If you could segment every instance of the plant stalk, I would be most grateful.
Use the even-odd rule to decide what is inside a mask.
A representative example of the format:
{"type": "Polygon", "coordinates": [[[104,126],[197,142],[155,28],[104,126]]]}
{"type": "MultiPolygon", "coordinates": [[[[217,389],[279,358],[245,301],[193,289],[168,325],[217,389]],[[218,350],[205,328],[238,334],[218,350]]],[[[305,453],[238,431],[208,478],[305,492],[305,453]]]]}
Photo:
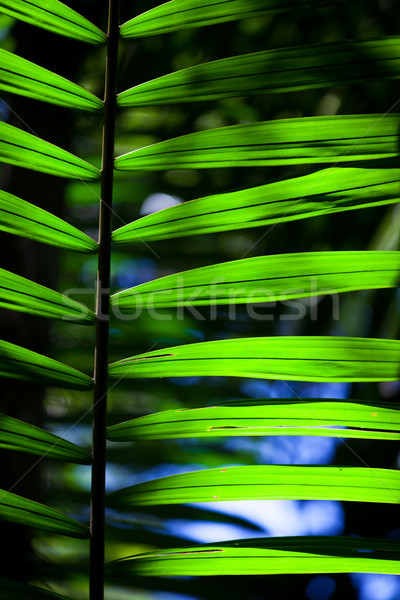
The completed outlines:
{"type": "Polygon", "coordinates": [[[111,235],[112,227],[113,173],[116,106],[116,83],[119,31],[119,0],[109,0],[106,67],[105,77],[104,116],[102,151],[101,194],[99,224],[99,238],[96,304],[96,339],[94,363],[94,386],[92,436],[92,471],[90,536],[90,600],[104,600],[104,543],[105,509],[104,498],[105,492],[106,442],[107,384],[110,289],[111,235]]]}

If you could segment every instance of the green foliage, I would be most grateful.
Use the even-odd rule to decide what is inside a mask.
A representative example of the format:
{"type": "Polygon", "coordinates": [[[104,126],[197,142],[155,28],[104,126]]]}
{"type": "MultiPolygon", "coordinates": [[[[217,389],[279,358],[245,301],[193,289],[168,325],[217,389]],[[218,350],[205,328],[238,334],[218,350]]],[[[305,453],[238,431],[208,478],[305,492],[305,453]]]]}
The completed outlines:
{"type": "MultiPolygon", "coordinates": [[[[151,214],[119,228],[112,233],[114,243],[149,241],[169,238],[173,235],[178,237],[272,224],[322,215],[341,211],[397,202],[399,194],[397,177],[391,169],[330,169],[296,178],[267,184],[263,186],[198,199],[151,214]]],[[[200,166],[196,162],[192,166],[200,166]]],[[[211,130],[210,137],[215,133],[211,130]]]]}
{"type": "Polygon", "coordinates": [[[51,385],[61,385],[62,387],[81,390],[91,389],[93,384],[92,379],[88,376],[69,366],[39,354],[5,341],[0,341],[0,374],[4,376],[18,379],[26,381],[41,382],[51,385]]]}
{"type": "Polygon", "coordinates": [[[32,204],[3,191],[0,191],[0,230],[10,233],[18,235],[54,246],[85,252],[97,252],[97,243],[87,235],[63,220],[48,212],[32,204]]]}
{"type": "Polygon", "coordinates": [[[103,105],[100,99],[80,87],[57,75],[7,51],[1,49],[0,54],[0,89],[36,99],[42,100],[62,106],[90,111],[102,111],[103,105]]]}
{"type": "Polygon", "coordinates": [[[251,17],[261,16],[266,14],[283,12],[295,9],[306,9],[329,5],[329,0],[284,0],[280,1],[272,0],[223,0],[217,3],[213,3],[208,0],[175,0],[157,7],[124,23],[121,27],[121,36],[128,38],[140,37],[153,34],[164,33],[192,27],[201,27],[207,25],[251,17]]]}
{"type": "Polygon", "coordinates": [[[95,167],[66,151],[38,138],[31,134],[20,130],[5,123],[0,123],[0,161],[21,167],[28,168],[42,172],[63,177],[85,180],[96,179],[101,175],[95,167]]]}
{"type": "Polygon", "coordinates": [[[1,11],[6,14],[39,27],[46,29],[58,34],[63,35],[94,44],[105,43],[105,34],[86,19],[68,7],[57,0],[34,0],[32,1],[20,0],[16,2],[12,0],[2,0],[0,4],[1,11]]]}
{"type": "Polygon", "coordinates": [[[1,489],[0,494],[0,517],[5,520],[24,524],[36,527],[40,529],[48,530],[54,533],[69,536],[86,539],[89,535],[89,530],[85,525],[49,507],[16,495],[1,489]]]}
{"type": "Polygon", "coordinates": [[[370,252],[325,252],[316,253],[308,252],[304,253],[257,257],[208,266],[168,276],[119,292],[111,297],[112,305],[129,310],[135,310],[137,306],[160,307],[206,305],[211,304],[225,304],[232,299],[237,303],[272,301],[326,294],[362,289],[370,289],[384,287],[396,287],[398,282],[398,268],[400,252],[375,252],[372,257],[370,252]]]}
{"type": "Polygon", "coordinates": [[[117,361],[109,366],[109,376],[114,377],[153,377],[215,375],[263,378],[267,379],[313,381],[396,381],[399,377],[399,363],[400,341],[356,338],[315,336],[299,337],[286,336],[267,338],[262,337],[222,340],[179,346],[151,352],[117,361]]]}
{"type": "Polygon", "coordinates": [[[91,460],[90,454],[83,449],[70,442],[43,429],[34,426],[14,418],[1,414],[0,417],[0,446],[10,450],[17,450],[34,454],[75,462],[82,464],[90,464],[91,460]]]}
{"type": "MultiPolygon", "coordinates": [[[[395,204],[399,198],[398,139],[399,115],[375,111],[370,114],[319,114],[316,106],[304,111],[276,109],[267,122],[245,98],[271,93],[301,92],[373,82],[389,82],[400,77],[399,38],[343,40],[302,44],[244,54],[238,35],[236,55],[215,60],[178,57],[172,73],[151,79],[109,97],[114,77],[125,77],[123,61],[116,65],[116,31],[111,18],[107,47],[106,97],[104,102],[89,90],[8,50],[0,50],[0,89],[15,95],[85,112],[85,126],[96,128],[83,153],[89,154],[99,137],[99,116],[105,107],[102,170],[75,154],[8,123],[0,123],[0,161],[8,165],[81,182],[101,181],[101,211],[99,244],[82,230],[93,227],[90,214],[80,229],[24,199],[0,191],[0,230],[62,249],[98,254],[97,320],[93,312],[66,295],[1,268],[0,307],[41,317],[84,323],[89,334],[76,335],[71,352],[79,362],[81,341],[95,354],[93,471],[91,535],[91,600],[103,599],[102,526],[105,464],[103,451],[106,441],[107,391],[124,379],[212,376],[310,382],[391,382],[400,380],[400,342],[386,337],[348,335],[343,331],[286,335],[256,331],[248,338],[235,331],[192,344],[186,330],[145,316],[132,337],[122,321],[113,329],[108,327],[108,306],[127,318],[140,309],[246,304],[396,287],[399,282],[399,252],[389,243],[380,251],[357,250],[357,239],[343,252],[329,249],[316,225],[307,242],[307,252],[288,252],[190,268],[111,294],[105,273],[122,259],[121,244],[167,240],[177,265],[176,247],[189,254],[190,244],[172,245],[181,238],[277,224],[313,217],[329,218],[330,213],[395,204]],[[214,179],[211,196],[202,183],[195,192],[201,197],[114,227],[113,233],[104,222],[104,214],[111,211],[112,189],[117,200],[121,183],[126,202],[142,184],[142,173],[162,171],[172,180],[186,171],[189,188],[196,169],[221,170],[222,180],[214,179]],[[131,130],[141,132],[148,108],[209,101],[211,126],[179,126],[183,111],[172,112],[161,136],[134,137],[131,130]],[[225,186],[223,175],[237,167],[258,168],[253,178],[240,175],[225,186]],[[154,334],[166,341],[161,349],[150,346],[154,334]],[[144,339],[149,351],[137,350],[137,339],[144,339]],[[100,366],[105,358],[111,362],[108,372],[100,366]],[[96,340],[90,325],[98,324],[96,340]]],[[[198,461],[213,468],[165,477],[123,488],[106,496],[106,506],[117,511],[106,518],[115,540],[106,569],[110,582],[137,586],[141,576],[253,575],[368,572],[400,574],[399,544],[391,540],[348,537],[263,538],[185,547],[185,540],[153,532],[168,518],[207,519],[199,509],[173,506],[181,503],[260,499],[317,499],[399,504],[399,476],[393,469],[350,466],[249,465],[225,467],[225,450],[198,447],[198,461]],[[159,506],[147,513],[148,531],[142,524],[140,506],[159,506]],[[133,524],[143,528],[133,533],[116,529],[133,524]],[[118,512],[134,508],[139,512],[127,517],[118,512]],[[147,551],[168,542],[173,548],[147,551]],[[126,556],[133,546],[136,556],[126,556]]],[[[154,452],[150,440],[251,436],[308,435],[389,441],[400,439],[399,407],[377,395],[349,400],[304,398],[226,402],[204,397],[203,388],[184,404],[186,410],[163,410],[126,421],[128,410],[109,412],[110,462],[130,462],[121,442],[144,441],[147,451],[137,455],[136,475],[142,463],[159,464],[162,450],[154,452]]],[[[313,13],[329,5],[344,12],[342,3],[326,0],[221,0],[173,0],[126,21],[119,30],[122,38],[146,38],[150,58],[152,49],[149,35],[158,34],[154,48],[162,66],[161,34],[170,33],[186,45],[198,28],[279,14],[283,18],[295,11],[313,13]]],[[[80,393],[93,388],[92,377],[62,362],[6,341],[0,341],[0,374],[5,377],[80,393]]],[[[72,484],[63,498],[64,512],[4,490],[0,492],[0,519],[74,538],[89,538],[89,527],[67,515],[88,498],[72,484]]],[[[59,1],[0,0],[0,9],[9,16],[94,46],[106,44],[106,35],[99,28],[59,1]]],[[[0,414],[0,448],[88,465],[88,450],[22,420],[0,414]]],[[[38,587],[0,579],[0,598],[62,598],[38,587]]],[[[208,519],[243,524],[241,520],[210,513],[208,519]]],[[[206,240],[202,247],[205,261],[216,259],[206,240]]],[[[162,384],[145,382],[142,389],[165,389],[162,384]]],[[[201,41],[202,52],[208,52],[206,35],[201,41]]],[[[250,460],[238,451],[235,462],[250,460]]],[[[56,415],[62,403],[56,393],[56,415]]],[[[51,353],[64,353],[58,343],[51,353]]],[[[63,122],[55,118],[54,130],[63,122]]],[[[178,460],[194,463],[190,456],[178,460]]],[[[111,16],[117,5],[111,0],[111,16]]],[[[80,573],[77,562],[71,572],[80,573]]]]}
{"type": "Polygon", "coordinates": [[[94,321],[95,317],[94,313],[81,304],[59,293],[32,282],[26,279],[4,270],[0,268],[0,276],[2,280],[2,286],[0,289],[0,306],[2,307],[47,317],[52,318],[65,319],[69,318],[73,321],[80,321],[85,320],[90,322],[94,321]]]}
{"type": "Polygon", "coordinates": [[[128,509],[136,505],[148,505],[235,500],[296,499],[326,499],[395,503],[399,503],[400,474],[393,470],[354,468],[349,467],[285,466],[270,465],[266,466],[232,467],[206,470],[171,476],[140,484],[114,492],[106,497],[107,507],[119,509],[128,509]],[[377,477],[382,487],[376,488],[377,477]]]}
{"type": "Polygon", "coordinates": [[[194,66],[139,85],[118,95],[118,104],[122,106],[145,106],[180,102],[182,97],[188,102],[227,98],[269,92],[275,92],[305,90],[336,85],[344,85],[350,82],[361,82],[384,78],[396,79],[400,77],[400,55],[397,38],[389,39],[376,42],[358,42],[309,46],[253,53],[194,66]]]}
{"type": "Polygon", "coordinates": [[[183,549],[171,549],[165,552],[156,552],[115,562],[109,566],[109,573],[116,578],[129,578],[136,574],[145,575],[186,575],[190,572],[199,575],[220,574],[221,564],[225,573],[231,575],[246,574],[259,575],[257,574],[319,573],[347,572],[351,570],[358,572],[396,572],[396,563],[398,559],[398,546],[389,540],[355,540],[351,538],[302,538],[296,538],[267,538],[256,540],[243,540],[233,543],[222,543],[218,547],[205,545],[183,549]],[[353,553],[361,550],[368,553],[368,558],[361,558],[353,553]]]}
{"type": "MultiPolygon", "coordinates": [[[[398,116],[361,116],[347,116],[313,117],[298,119],[285,119],[265,123],[245,124],[196,133],[159,143],[116,158],[115,165],[117,170],[181,168],[201,168],[274,165],[343,162],[389,158],[397,155],[397,135],[400,120],[398,116]]],[[[343,174],[352,176],[354,184],[362,173],[351,169],[343,174]]],[[[369,173],[370,176],[383,177],[390,174],[386,169],[369,173]]],[[[364,185],[366,179],[360,178],[364,185]]]]}
{"type": "Polygon", "coordinates": [[[169,439],[197,437],[265,435],[307,435],[380,439],[400,439],[400,432],[390,430],[399,430],[398,412],[391,404],[381,403],[377,404],[306,399],[296,400],[279,400],[261,399],[257,401],[233,401],[222,406],[202,407],[194,409],[164,411],[137,418],[112,426],[108,429],[107,438],[113,441],[129,441],[145,439],[169,439]],[[347,429],[332,429],[331,427],[340,427],[344,421],[347,429]]]}

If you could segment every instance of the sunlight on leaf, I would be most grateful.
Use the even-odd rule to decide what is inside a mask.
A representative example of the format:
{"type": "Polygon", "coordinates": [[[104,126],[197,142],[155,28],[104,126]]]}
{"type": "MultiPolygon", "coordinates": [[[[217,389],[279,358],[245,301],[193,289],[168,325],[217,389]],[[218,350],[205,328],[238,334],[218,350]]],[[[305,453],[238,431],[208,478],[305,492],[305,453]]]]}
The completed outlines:
{"type": "Polygon", "coordinates": [[[46,530],[62,535],[85,539],[89,538],[89,530],[87,526],[80,522],[56,510],[34,501],[27,499],[4,490],[0,490],[0,519],[46,530]]]}
{"type": "Polygon", "coordinates": [[[139,484],[113,492],[106,497],[107,507],[127,510],[136,504],[143,505],[202,502],[249,500],[292,499],[307,500],[334,500],[368,502],[400,503],[400,474],[397,470],[350,467],[335,467],[272,465],[265,466],[227,467],[174,475],[139,484]]]}
{"type": "Polygon", "coordinates": [[[73,300],[65,295],[40,285],[3,269],[0,269],[0,307],[19,311],[46,317],[78,322],[89,323],[93,323],[95,317],[94,313],[85,306],[73,300]]]}
{"type": "Polygon", "coordinates": [[[133,378],[154,377],[207,376],[212,375],[300,381],[321,381],[326,382],[343,381],[395,381],[400,379],[400,341],[393,340],[324,336],[266,337],[222,340],[183,345],[144,353],[115,362],[109,366],[109,376],[133,378]]]}
{"type": "Polygon", "coordinates": [[[0,161],[17,166],[55,175],[62,177],[86,180],[99,179],[100,173],[94,166],[62,149],[31,134],[5,123],[0,123],[0,161]]]}
{"type": "Polygon", "coordinates": [[[135,575],[147,576],[252,575],[308,573],[336,573],[363,572],[400,574],[400,547],[397,541],[349,537],[300,537],[293,538],[263,538],[225,542],[219,544],[190,546],[183,548],[173,548],[163,551],[156,551],[123,559],[110,563],[106,567],[109,577],[127,581],[135,575]]]}
{"type": "Polygon", "coordinates": [[[89,111],[100,111],[104,108],[102,101],[92,94],[79,86],[56,74],[10,52],[0,49],[0,89],[39,100],[63,106],[89,111]]]}
{"type": "Polygon", "coordinates": [[[107,439],[114,441],[130,441],[160,439],[174,439],[198,437],[289,435],[304,435],[368,439],[400,439],[400,412],[394,404],[382,402],[374,403],[350,401],[334,401],[303,398],[301,400],[281,399],[274,400],[270,399],[231,402],[226,405],[206,406],[200,408],[171,410],[147,415],[108,427],[107,439]]]}
{"type": "Polygon", "coordinates": [[[331,168],[304,176],[271,183],[263,186],[198,199],[151,214],[119,228],[113,234],[113,242],[120,243],[165,239],[279,223],[349,210],[395,203],[400,200],[399,177],[400,172],[396,169],[338,168],[331,168]]]}
{"type": "Polygon", "coordinates": [[[309,10],[334,4],[334,0],[221,0],[216,3],[209,0],[173,0],[154,8],[128,21],[121,26],[121,36],[129,38],[164,33],[192,27],[200,27],[223,22],[275,13],[302,10],[309,10]]]}
{"type": "Polygon", "coordinates": [[[105,34],[94,25],[69,7],[57,0],[12,0],[0,0],[0,9],[3,13],[31,24],[48,30],[55,33],[93,44],[98,44],[105,43],[106,39],[105,34]]]}
{"type": "Polygon", "coordinates": [[[352,83],[400,78],[400,53],[398,36],[374,41],[356,41],[319,44],[264,51],[227,58],[187,68],[138,85],[119,94],[118,103],[122,106],[145,106],[218,99],[276,92],[285,92],[339,86],[352,83]]]}
{"type": "MultiPolygon", "coordinates": [[[[378,115],[354,115],[287,119],[231,126],[193,133],[139,149],[116,158],[114,167],[118,170],[152,170],[178,168],[211,168],[274,165],[335,163],[386,158],[398,156],[398,131],[400,124],[400,115],[378,115]]],[[[387,170],[375,169],[372,174],[383,179],[388,175],[387,170]]],[[[331,169],[330,178],[340,173],[340,169],[331,169]]]]}
{"type": "Polygon", "coordinates": [[[18,451],[83,464],[90,464],[91,458],[89,453],[68,441],[45,430],[25,422],[0,413],[0,447],[5,449],[18,451]]]}
{"type": "Polygon", "coordinates": [[[98,247],[97,243],[86,234],[65,221],[46,211],[30,203],[4,191],[0,191],[0,230],[51,245],[83,252],[96,252],[98,247]]]}
{"type": "Polygon", "coordinates": [[[93,387],[93,380],[88,376],[73,368],[59,362],[37,353],[5,341],[0,341],[0,375],[11,378],[67,388],[71,389],[88,390],[93,387]]]}
{"type": "Polygon", "coordinates": [[[400,252],[324,252],[289,254],[283,254],[245,259],[199,268],[154,280],[114,294],[111,298],[111,304],[127,311],[135,311],[139,307],[164,307],[267,302],[344,292],[353,290],[392,287],[397,287],[400,282],[400,252]]]}

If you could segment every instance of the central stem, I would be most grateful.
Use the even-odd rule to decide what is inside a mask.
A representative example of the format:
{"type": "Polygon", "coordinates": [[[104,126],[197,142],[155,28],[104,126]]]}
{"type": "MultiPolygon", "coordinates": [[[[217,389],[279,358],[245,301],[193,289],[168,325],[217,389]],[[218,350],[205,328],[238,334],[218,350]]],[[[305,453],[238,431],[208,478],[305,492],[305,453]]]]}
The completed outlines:
{"type": "Polygon", "coordinates": [[[109,0],[106,70],[105,75],[104,118],[102,154],[101,194],[99,225],[98,267],[96,301],[96,340],[94,366],[93,427],[92,454],[92,477],[90,529],[91,533],[90,550],[90,600],[104,600],[104,541],[105,507],[104,503],[105,489],[107,386],[110,287],[111,234],[112,216],[114,146],[116,106],[116,82],[119,30],[118,16],[119,10],[119,0],[109,0]]]}

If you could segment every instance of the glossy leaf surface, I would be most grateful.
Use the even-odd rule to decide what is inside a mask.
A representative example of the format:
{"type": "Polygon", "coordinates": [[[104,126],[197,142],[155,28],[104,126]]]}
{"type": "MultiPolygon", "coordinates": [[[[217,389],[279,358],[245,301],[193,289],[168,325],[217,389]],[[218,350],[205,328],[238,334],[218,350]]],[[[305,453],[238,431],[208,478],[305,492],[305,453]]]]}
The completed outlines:
{"type": "Polygon", "coordinates": [[[398,183],[399,171],[395,169],[331,168],[307,175],[244,190],[211,196],[190,201],[180,205],[165,209],[139,219],[116,230],[113,234],[114,242],[119,243],[165,239],[279,223],[348,210],[398,202],[400,198],[400,192],[398,183]]]}
{"type": "Polygon", "coordinates": [[[233,402],[222,405],[188,409],[169,410],[140,417],[109,427],[107,437],[111,441],[128,441],[201,437],[289,435],[305,435],[350,438],[373,439],[400,439],[400,412],[393,403],[378,402],[372,403],[352,401],[343,401],[317,400],[304,398],[300,400],[284,399],[273,400],[269,399],[233,402]]]}
{"type": "Polygon", "coordinates": [[[5,123],[0,123],[0,162],[3,162],[21,167],[68,178],[87,180],[98,179],[100,172],[94,166],[62,149],[31,134],[5,123]]]}
{"type": "Polygon", "coordinates": [[[102,101],[92,94],[79,86],[56,74],[16,55],[0,48],[0,89],[28,97],[58,105],[88,111],[100,111],[104,108],[102,101]]]}
{"type": "Polygon", "coordinates": [[[3,13],[15,18],[64,36],[94,44],[98,44],[105,43],[106,37],[104,33],[89,21],[67,6],[57,0],[0,0],[0,9],[3,13]]]}
{"type": "Polygon", "coordinates": [[[245,259],[199,268],[154,280],[120,292],[112,296],[111,304],[127,311],[143,307],[151,308],[160,307],[266,302],[343,292],[360,289],[396,287],[400,284],[400,252],[321,252],[275,255],[245,259]]]}
{"type": "Polygon", "coordinates": [[[115,362],[109,368],[109,374],[113,377],[139,378],[144,377],[208,376],[213,375],[301,381],[385,381],[398,380],[400,376],[400,341],[379,339],[319,336],[295,337],[265,337],[222,340],[183,345],[144,353],[115,362]]]}
{"type": "Polygon", "coordinates": [[[0,447],[5,449],[19,451],[37,455],[49,457],[81,464],[90,464],[91,458],[89,453],[68,441],[45,430],[25,422],[0,413],[0,447]]]}
{"type": "Polygon", "coordinates": [[[121,36],[129,38],[164,33],[192,27],[198,27],[250,17],[255,17],[267,14],[306,9],[310,10],[333,3],[328,0],[221,0],[217,2],[206,0],[172,0],[154,8],[128,21],[121,26],[121,36]]]}
{"type": "Polygon", "coordinates": [[[5,341],[0,341],[0,375],[20,380],[41,383],[54,386],[73,389],[84,390],[90,390],[93,386],[93,381],[91,378],[77,370],[45,356],[5,341]]]}
{"type": "Polygon", "coordinates": [[[56,534],[64,535],[77,538],[85,539],[89,537],[89,530],[87,526],[80,522],[56,510],[34,501],[27,499],[4,490],[0,490],[0,519],[46,530],[56,534]]]}
{"type": "Polygon", "coordinates": [[[399,40],[396,36],[374,41],[354,41],[285,48],[265,51],[227,58],[198,65],[172,73],[138,85],[119,94],[118,103],[122,106],[135,106],[158,105],[218,99],[275,92],[285,92],[345,85],[351,83],[389,79],[396,79],[400,77],[400,57],[399,40]]]}
{"type": "Polygon", "coordinates": [[[125,581],[134,576],[234,575],[292,574],[299,573],[343,573],[360,572],[400,574],[400,547],[397,541],[338,536],[321,536],[305,537],[297,537],[261,538],[184,547],[152,552],[123,559],[107,564],[108,576],[125,581]]]}
{"type": "Polygon", "coordinates": [[[313,117],[298,119],[285,119],[249,124],[244,124],[198,132],[162,142],[122,155],[115,160],[115,167],[119,170],[150,170],[180,168],[206,168],[273,165],[334,163],[393,157],[398,155],[398,131],[400,124],[399,115],[349,115],[345,116],[313,117]]]}
{"type": "Polygon", "coordinates": [[[0,230],[54,246],[85,252],[93,252],[97,251],[97,243],[91,238],[65,221],[46,211],[30,203],[4,191],[0,191],[0,230]]]}
{"type": "Polygon", "coordinates": [[[3,269],[0,269],[0,307],[19,311],[46,317],[71,321],[92,323],[95,319],[95,314],[85,306],[77,302],[65,295],[40,285],[3,269]]]}

